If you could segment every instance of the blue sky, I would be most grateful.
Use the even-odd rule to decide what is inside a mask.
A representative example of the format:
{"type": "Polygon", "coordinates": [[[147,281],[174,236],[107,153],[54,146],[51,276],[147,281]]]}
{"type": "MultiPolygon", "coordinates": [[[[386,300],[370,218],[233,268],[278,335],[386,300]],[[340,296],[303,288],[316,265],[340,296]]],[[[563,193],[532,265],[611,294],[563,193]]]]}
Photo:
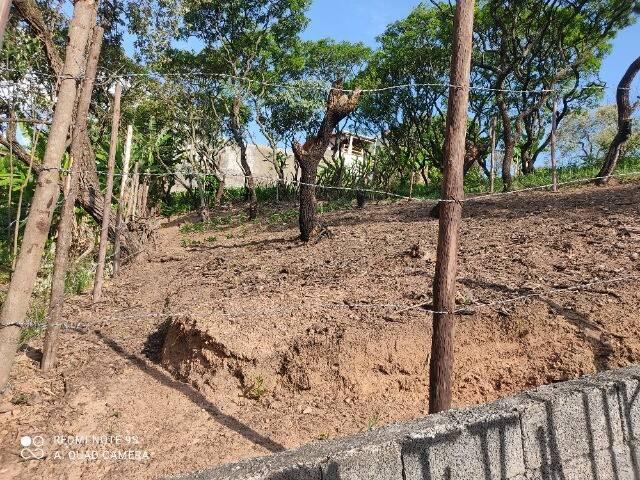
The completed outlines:
{"type": "MultiPolygon", "coordinates": [[[[376,37],[381,34],[391,22],[404,18],[419,4],[420,0],[313,0],[308,16],[311,21],[303,34],[304,39],[315,40],[328,37],[340,41],[362,42],[372,47],[376,47],[376,37]]],[[[619,33],[614,42],[613,51],[605,60],[601,72],[601,78],[607,83],[608,89],[605,99],[608,102],[615,102],[615,88],[625,70],[640,53],[640,22],[637,23],[619,33]]],[[[133,53],[131,36],[126,36],[125,43],[127,51],[133,53]]],[[[181,47],[199,49],[198,43],[193,40],[181,47]]],[[[633,91],[640,93],[639,81],[637,78],[633,91]]]]}
{"type": "Polygon", "coordinates": [[[396,20],[406,17],[419,2],[406,0],[314,0],[308,15],[311,21],[303,36],[307,39],[317,39],[327,37],[333,38],[340,41],[344,40],[354,42],[361,41],[371,46],[375,46],[375,37],[382,33],[388,24],[396,20]]]}
{"type": "MultiPolygon", "coordinates": [[[[373,47],[376,45],[375,37],[382,33],[389,23],[406,17],[412,9],[421,2],[414,0],[314,0],[309,13],[310,23],[303,36],[307,39],[316,39],[328,37],[338,40],[361,41],[373,47]]],[[[601,72],[601,76],[610,88],[605,97],[607,101],[614,101],[615,96],[612,92],[626,69],[630,64],[640,53],[640,21],[634,25],[619,33],[615,41],[612,53],[605,60],[601,72]]]]}

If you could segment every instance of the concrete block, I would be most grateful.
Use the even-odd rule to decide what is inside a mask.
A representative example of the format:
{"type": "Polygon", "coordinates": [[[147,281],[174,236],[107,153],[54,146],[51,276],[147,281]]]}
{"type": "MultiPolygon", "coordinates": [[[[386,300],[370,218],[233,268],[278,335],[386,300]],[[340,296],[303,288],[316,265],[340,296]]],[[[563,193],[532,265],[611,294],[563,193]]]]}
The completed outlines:
{"type": "Polygon", "coordinates": [[[549,468],[563,463],[568,460],[585,456],[623,443],[623,438],[617,389],[602,385],[597,385],[586,382],[567,382],[563,384],[542,387],[527,394],[531,402],[523,403],[519,408],[522,418],[522,431],[526,469],[549,468]]]}
{"type": "Polygon", "coordinates": [[[452,479],[508,479],[524,473],[524,466],[520,428],[520,417],[517,411],[503,411],[495,405],[490,405],[480,409],[469,409],[450,413],[455,421],[446,431],[415,433],[405,440],[403,447],[403,460],[406,480],[451,478],[452,479]]]}
{"type": "Polygon", "coordinates": [[[574,480],[640,480],[640,365],[543,387],[489,404],[433,415],[408,422],[394,424],[354,436],[311,444],[298,449],[266,457],[252,459],[174,478],[196,480],[438,480],[494,480],[574,480]]]}
{"type": "Polygon", "coordinates": [[[307,461],[296,455],[281,454],[265,457],[259,457],[231,464],[224,465],[208,470],[202,470],[181,476],[167,477],[173,480],[227,480],[231,479],[240,480],[323,480],[321,471],[316,458],[312,458],[307,461]]]}
{"type": "Polygon", "coordinates": [[[396,441],[381,445],[372,445],[337,454],[321,467],[323,480],[395,480],[402,479],[403,470],[400,447],[396,441]]]}
{"type": "Polygon", "coordinates": [[[634,366],[612,371],[604,372],[593,377],[587,380],[595,383],[609,386],[617,390],[618,402],[620,411],[619,412],[622,422],[623,433],[625,441],[632,442],[640,440],[640,367],[634,366]]]}

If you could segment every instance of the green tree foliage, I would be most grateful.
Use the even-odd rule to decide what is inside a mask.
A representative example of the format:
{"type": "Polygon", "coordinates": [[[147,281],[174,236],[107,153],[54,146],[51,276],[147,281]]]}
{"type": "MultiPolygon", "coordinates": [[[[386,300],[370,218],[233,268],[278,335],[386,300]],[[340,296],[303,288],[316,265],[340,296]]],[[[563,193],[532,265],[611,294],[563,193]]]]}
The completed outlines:
{"type": "MultiPolygon", "coordinates": [[[[568,116],[563,127],[559,132],[558,145],[563,156],[588,165],[598,165],[606,153],[617,131],[617,105],[605,105],[592,110],[578,110],[568,116]]],[[[621,159],[621,163],[628,159],[640,160],[640,119],[635,118],[633,134],[627,143],[621,159]]]]}
{"type": "MultiPolygon", "coordinates": [[[[567,0],[484,0],[479,3],[477,15],[475,65],[485,72],[495,92],[495,100],[502,122],[502,139],[505,151],[502,168],[505,189],[511,189],[511,172],[515,147],[522,139],[523,129],[527,127],[527,141],[523,142],[525,158],[536,159],[531,152],[546,129],[542,111],[552,98],[551,89],[573,92],[563,97],[565,112],[571,104],[580,104],[598,95],[598,90],[586,88],[598,82],[597,75],[603,58],[611,50],[611,42],[619,30],[631,24],[635,19],[633,11],[637,3],[626,0],[615,0],[575,2],[567,0]],[[505,89],[524,92],[504,92],[505,89]],[[523,91],[533,91],[538,93],[527,93],[523,91]]],[[[523,171],[532,170],[532,165],[526,165],[523,171]]]]}

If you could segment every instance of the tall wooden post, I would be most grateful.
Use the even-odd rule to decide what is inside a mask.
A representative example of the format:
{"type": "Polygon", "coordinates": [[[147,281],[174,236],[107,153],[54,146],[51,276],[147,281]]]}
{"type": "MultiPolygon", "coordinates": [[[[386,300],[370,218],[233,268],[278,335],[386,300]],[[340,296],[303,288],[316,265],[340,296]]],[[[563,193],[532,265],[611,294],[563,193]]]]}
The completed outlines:
{"type": "Polygon", "coordinates": [[[140,210],[140,217],[146,218],[148,210],[148,196],[150,187],[149,183],[150,177],[150,173],[147,169],[145,179],[143,183],[143,193],[141,201],[140,210]]]}
{"type": "Polygon", "coordinates": [[[111,135],[108,162],[107,182],[105,191],[102,224],[100,240],[98,262],[94,281],[93,298],[93,302],[98,302],[101,297],[108,239],[108,234],[111,211],[111,204],[113,185],[113,179],[118,138],[118,134],[120,118],[120,106],[122,89],[122,85],[120,81],[116,81],[114,100],[111,135]]]}
{"type": "Polygon", "coordinates": [[[139,162],[136,162],[134,166],[134,170],[132,179],[132,183],[129,196],[128,216],[131,220],[135,220],[136,214],[137,204],[139,185],[139,162]]]}
{"type": "Polygon", "coordinates": [[[11,0],[0,0],[0,49],[2,48],[4,35],[9,16],[10,11],[11,7],[11,0]]]}
{"type": "Polygon", "coordinates": [[[551,160],[553,192],[557,192],[557,171],[556,150],[556,146],[557,114],[557,103],[555,95],[554,97],[552,111],[552,126],[550,146],[551,153],[550,151],[551,160]]]}
{"type": "Polygon", "coordinates": [[[433,331],[430,364],[430,379],[429,412],[434,413],[449,409],[451,405],[451,389],[453,365],[453,341],[455,318],[455,301],[459,234],[462,214],[465,143],[467,121],[474,12],[474,0],[457,0],[454,21],[454,40],[451,66],[449,95],[444,152],[444,166],[442,195],[443,201],[440,206],[439,232],[436,267],[433,290],[434,298],[433,331]]]}
{"type": "Polygon", "coordinates": [[[91,101],[104,32],[103,27],[95,26],[93,30],[93,36],[88,56],[84,80],[80,93],[76,113],[75,123],[72,134],[71,151],[72,166],[68,179],[69,183],[64,195],[64,201],[57,230],[57,239],[46,333],[43,346],[43,354],[41,362],[41,369],[46,372],[54,366],[56,361],[57,341],[60,329],[60,321],[64,304],[65,279],[68,262],[68,256],[72,238],[72,229],[75,207],[79,186],[79,170],[80,158],[86,150],[87,146],[84,142],[87,124],[87,118],[91,101]]]}
{"type": "Polygon", "coordinates": [[[412,197],[415,179],[415,173],[412,169],[410,178],[409,195],[410,200],[412,197]]]}
{"type": "Polygon", "coordinates": [[[20,326],[24,323],[35,283],[56,203],[59,193],[60,163],[65,151],[69,129],[72,122],[79,77],[83,74],[84,57],[91,27],[91,20],[95,12],[95,0],[77,0],[74,4],[74,13],[69,27],[63,74],[58,87],[56,105],[44,156],[26,224],[20,251],[14,272],[0,312],[0,392],[5,388],[17,348],[20,335],[20,326]]]}
{"type": "Polygon", "coordinates": [[[495,185],[495,178],[496,156],[496,137],[497,123],[495,117],[492,120],[490,137],[491,135],[491,146],[490,169],[490,193],[494,193],[495,185]]]}
{"type": "Polygon", "coordinates": [[[120,234],[123,224],[125,223],[122,217],[125,200],[126,190],[126,185],[128,181],[128,175],[131,153],[133,129],[133,125],[128,125],[125,145],[122,174],[116,216],[116,233],[114,243],[113,278],[117,276],[119,271],[121,250],[120,245],[120,234]]]}

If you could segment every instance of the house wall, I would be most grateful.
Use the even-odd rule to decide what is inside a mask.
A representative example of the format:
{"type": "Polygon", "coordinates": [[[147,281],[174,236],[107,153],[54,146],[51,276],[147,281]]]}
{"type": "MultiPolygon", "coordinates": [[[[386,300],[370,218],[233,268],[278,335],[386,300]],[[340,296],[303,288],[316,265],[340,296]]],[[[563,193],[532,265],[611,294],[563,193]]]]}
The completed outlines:
{"type": "MultiPolygon", "coordinates": [[[[252,173],[256,179],[256,184],[273,184],[279,179],[273,165],[268,159],[272,153],[270,147],[262,145],[258,146],[251,144],[247,146],[247,159],[252,173]]],[[[227,175],[226,182],[227,186],[232,187],[239,187],[244,186],[244,173],[240,164],[239,148],[230,146],[225,148],[220,154],[220,169],[227,175]]],[[[295,173],[293,156],[289,155],[285,171],[285,178],[290,181],[295,173]]]]}

